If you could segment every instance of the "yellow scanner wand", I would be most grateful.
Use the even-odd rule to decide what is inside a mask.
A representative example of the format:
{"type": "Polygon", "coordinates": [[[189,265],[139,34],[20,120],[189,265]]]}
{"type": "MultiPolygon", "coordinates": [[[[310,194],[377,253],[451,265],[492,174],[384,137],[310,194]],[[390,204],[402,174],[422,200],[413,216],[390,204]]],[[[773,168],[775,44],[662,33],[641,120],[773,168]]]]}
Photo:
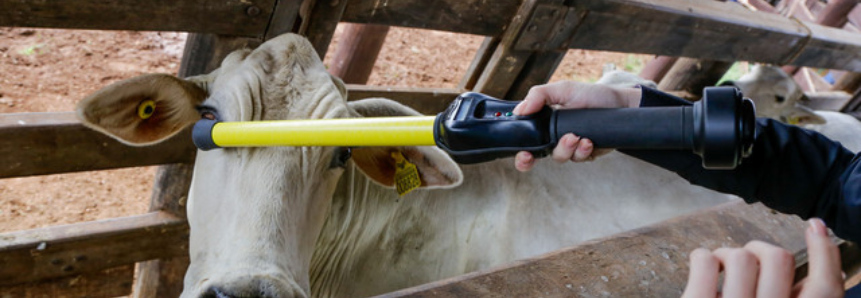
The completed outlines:
{"type": "Polygon", "coordinates": [[[433,132],[434,116],[413,117],[344,118],[336,119],[263,121],[247,122],[217,122],[211,129],[211,139],[216,147],[280,146],[339,146],[350,147],[373,146],[435,146],[433,132]]]}

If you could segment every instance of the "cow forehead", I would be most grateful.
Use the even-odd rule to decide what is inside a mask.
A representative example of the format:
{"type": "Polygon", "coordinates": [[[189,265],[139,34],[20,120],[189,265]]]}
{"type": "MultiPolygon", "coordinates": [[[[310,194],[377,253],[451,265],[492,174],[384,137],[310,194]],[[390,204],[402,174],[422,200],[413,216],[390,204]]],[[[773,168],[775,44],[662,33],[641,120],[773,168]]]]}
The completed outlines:
{"type": "Polygon", "coordinates": [[[208,104],[239,114],[234,117],[227,116],[224,120],[231,121],[241,120],[245,121],[267,119],[284,119],[282,115],[263,115],[264,112],[275,112],[298,98],[307,97],[306,91],[317,89],[323,84],[331,84],[331,80],[315,50],[308,40],[301,36],[293,34],[285,34],[270,40],[253,50],[244,49],[233,52],[224,59],[213,84],[208,104]]]}
{"type": "Polygon", "coordinates": [[[311,69],[318,67],[325,69],[313,46],[307,39],[299,35],[289,33],[274,38],[262,44],[255,49],[239,49],[229,54],[221,63],[217,77],[229,76],[232,74],[250,72],[257,72],[261,75],[266,76],[276,74],[288,67],[295,67],[302,70],[311,69]]]}

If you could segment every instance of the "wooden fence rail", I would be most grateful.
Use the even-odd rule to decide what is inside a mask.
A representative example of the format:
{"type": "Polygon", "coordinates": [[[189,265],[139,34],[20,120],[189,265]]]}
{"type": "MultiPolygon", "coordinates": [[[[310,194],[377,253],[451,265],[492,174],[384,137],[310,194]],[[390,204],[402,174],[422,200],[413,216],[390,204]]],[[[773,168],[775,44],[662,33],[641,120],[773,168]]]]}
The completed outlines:
{"type": "Polygon", "coordinates": [[[86,273],[92,273],[145,260],[188,255],[188,226],[186,220],[164,212],[154,212],[149,214],[14,232],[0,234],[0,287],[86,273]]]}
{"type": "MultiPolygon", "coordinates": [[[[536,33],[527,32],[531,26],[525,26],[516,49],[553,50],[572,48],[693,57],[703,59],[729,61],[742,60],[778,64],[861,71],[861,35],[761,12],[750,11],[737,4],[712,1],[693,2],[680,0],[647,1],[643,0],[587,0],[576,2],[572,5],[550,4],[558,13],[538,24],[552,25],[554,30],[544,30],[541,25],[536,33]],[[536,45],[529,42],[541,33],[551,34],[549,39],[557,42],[536,45]],[[567,36],[557,36],[558,31],[567,36]]],[[[280,7],[298,7],[289,0],[277,3],[273,0],[238,1],[98,1],[94,0],[54,1],[23,0],[0,2],[0,26],[28,26],[70,28],[186,31],[262,38],[273,36],[266,32],[271,20],[279,22],[279,27],[285,27],[282,17],[273,17],[273,12],[286,13],[280,7]]],[[[390,2],[382,6],[373,1],[338,1],[337,8],[324,1],[316,2],[311,12],[327,18],[326,26],[339,21],[422,28],[500,37],[518,11],[520,0],[495,1],[493,5],[482,5],[480,0],[462,0],[426,1],[411,0],[390,2]]],[[[320,35],[315,32],[308,34],[318,48],[326,49],[332,33],[320,35]]],[[[328,33],[335,29],[310,25],[311,30],[321,30],[328,33]]],[[[285,19],[296,20],[295,12],[289,12],[285,19]]]]}

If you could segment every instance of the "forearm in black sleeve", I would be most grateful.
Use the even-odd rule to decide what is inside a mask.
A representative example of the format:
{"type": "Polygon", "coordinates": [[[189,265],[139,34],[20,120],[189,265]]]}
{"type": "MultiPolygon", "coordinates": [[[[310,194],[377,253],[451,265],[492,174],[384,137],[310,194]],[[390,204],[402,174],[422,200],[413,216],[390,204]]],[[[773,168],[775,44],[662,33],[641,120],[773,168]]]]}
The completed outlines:
{"type": "MultiPolygon", "coordinates": [[[[856,157],[839,144],[815,132],[763,118],[757,119],[755,141],[752,154],[733,170],[703,170],[701,158],[688,150],[622,150],[622,152],[657,165],[672,171],[694,184],[722,192],[738,195],[749,203],[760,202],[780,212],[798,215],[805,219],[812,217],[822,218],[840,237],[861,242],[861,171],[856,157]]],[[[643,88],[642,107],[690,104],[684,100],[647,88],[643,88]]]]}

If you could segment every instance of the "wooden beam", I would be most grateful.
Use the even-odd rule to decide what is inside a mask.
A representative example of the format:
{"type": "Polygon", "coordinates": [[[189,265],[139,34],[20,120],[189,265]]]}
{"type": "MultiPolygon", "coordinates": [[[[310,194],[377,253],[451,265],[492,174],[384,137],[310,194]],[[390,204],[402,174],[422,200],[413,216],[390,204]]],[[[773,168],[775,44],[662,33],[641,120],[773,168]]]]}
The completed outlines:
{"type": "Polygon", "coordinates": [[[848,103],[853,94],[842,91],[824,91],[822,92],[804,93],[808,100],[801,104],[814,110],[839,111],[848,103]]]}
{"type": "Polygon", "coordinates": [[[523,100],[533,86],[547,83],[563,59],[566,53],[565,51],[550,51],[548,52],[538,52],[533,55],[521,71],[520,74],[510,87],[507,93],[500,99],[511,100],[523,100]]]}
{"type": "Polygon", "coordinates": [[[703,247],[712,249],[724,246],[742,246],[750,240],[760,240],[775,244],[794,252],[801,252],[805,250],[804,230],[808,225],[795,216],[778,214],[760,205],[747,205],[740,201],[736,201],[685,216],[676,218],[648,227],[585,243],[576,247],[553,252],[539,257],[515,262],[506,266],[474,273],[379,296],[388,298],[397,297],[564,297],[578,296],[589,297],[678,297],[685,286],[688,272],[688,255],[694,248],[703,247]]]}
{"type": "Polygon", "coordinates": [[[795,54],[803,45],[808,32],[798,24],[786,18],[765,13],[752,12],[736,4],[713,1],[691,1],[669,0],[659,2],[640,0],[586,0],[575,2],[575,8],[589,11],[581,26],[574,35],[570,43],[571,47],[588,49],[642,53],[727,61],[743,60],[776,63],[791,61],[795,54]]]}
{"type": "Polygon", "coordinates": [[[810,23],[803,23],[810,30],[812,37],[797,57],[792,61],[792,65],[821,68],[840,69],[849,70],[857,72],[861,72],[861,35],[845,31],[838,28],[832,28],[810,23]]]}
{"type": "Polygon", "coordinates": [[[99,271],[114,267],[152,259],[187,255],[189,228],[185,220],[163,212],[156,212],[142,215],[13,232],[0,234],[0,286],[6,286],[99,271]]]}
{"type": "Polygon", "coordinates": [[[662,56],[658,56],[648,62],[638,75],[645,79],[660,83],[678,59],[678,57],[662,56]]]}
{"type": "Polygon", "coordinates": [[[775,7],[774,7],[768,2],[764,0],[744,0],[739,2],[754,8],[755,10],[770,13],[777,13],[777,11],[775,7]]]}
{"type": "Polygon", "coordinates": [[[861,89],[861,73],[846,73],[832,86],[832,90],[837,91],[843,91],[849,93],[853,93],[857,90],[861,89]]]}
{"type": "Polygon", "coordinates": [[[420,28],[489,36],[501,36],[507,26],[515,15],[522,0],[500,0],[489,2],[482,0],[438,0],[434,1],[412,0],[402,0],[398,1],[389,1],[382,5],[377,1],[351,1],[344,12],[342,22],[365,23],[420,28]]]}
{"type": "Polygon", "coordinates": [[[857,27],[861,27],[861,5],[856,5],[849,13],[847,16],[847,19],[849,23],[853,24],[857,27]]]}
{"type": "Polygon", "coordinates": [[[274,9],[264,35],[264,39],[267,40],[271,39],[285,33],[298,31],[299,11],[303,0],[274,0],[276,1],[274,9]]]}
{"type": "Polygon", "coordinates": [[[659,83],[658,88],[662,90],[682,91],[692,95],[696,98],[702,98],[703,87],[715,85],[725,73],[729,70],[733,63],[722,61],[695,59],[682,57],[678,59],[664,78],[659,83]]]}
{"type": "MultiPolygon", "coordinates": [[[[736,4],[705,1],[664,0],[658,2],[645,0],[586,0],[571,2],[575,10],[587,14],[568,43],[569,48],[640,53],[728,61],[740,60],[778,64],[795,63],[808,66],[853,70],[857,66],[832,58],[855,50],[854,40],[861,39],[857,34],[838,39],[830,39],[834,34],[815,30],[813,40],[819,39],[827,44],[828,51],[804,49],[805,44],[808,39],[808,29],[788,18],[761,12],[750,11],[736,4]],[[810,60],[811,56],[826,57],[819,60],[810,60]],[[793,60],[800,54],[808,58],[793,60]]],[[[522,22],[523,14],[518,14],[510,1],[498,1],[493,8],[485,8],[474,0],[461,2],[453,0],[428,2],[415,0],[391,2],[384,6],[373,2],[350,4],[345,11],[341,21],[424,28],[494,36],[501,36],[513,26],[510,22],[522,22]],[[482,9],[500,9],[498,17],[489,15],[482,9]]]]}
{"type": "Polygon", "coordinates": [[[190,262],[189,256],[171,258],[147,261],[139,263],[138,268],[138,276],[134,286],[134,298],[140,298],[151,297],[155,298],[160,297],[179,297],[183,289],[183,279],[190,262]]]}
{"type": "Polygon", "coordinates": [[[385,87],[361,85],[347,85],[350,101],[366,98],[379,97],[388,98],[408,106],[426,115],[434,115],[445,110],[452,101],[459,95],[466,91],[461,89],[427,88],[397,87],[385,87]]]}
{"type": "Polygon", "coordinates": [[[96,298],[110,298],[129,295],[131,291],[132,280],[134,275],[134,264],[129,264],[92,273],[53,279],[5,287],[0,287],[0,297],[56,298],[77,298],[81,297],[96,298]]]}
{"type": "Polygon", "coordinates": [[[162,0],[78,0],[56,1],[32,0],[0,1],[0,26],[86,29],[169,31],[197,32],[257,37],[262,37],[270,20],[275,0],[267,0],[190,1],[162,0]]]}
{"type": "MultiPolygon", "coordinates": [[[[859,2],[859,0],[830,0],[827,4],[822,12],[817,15],[815,22],[824,26],[835,27],[841,27],[848,21],[847,17],[849,13],[859,2]]],[[[819,1],[811,1],[815,3],[819,1]]]]}
{"type": "MultiPolygon", "coordinates": [[[[684,92],[691,95],[696,98],[701,98],[703,88],[707,86],[712,86],[716,84],[725,73],[729,70],[733,63],[728,61],[720,61],[682,57],[674,60],[675,61],[661,78],[660,81],[656,81],[659,89],[664,90],[684,92]]],[[[660,64],[653,67],[661,66],[660,64]]],[[[717,1],[725,2],[724,0],[717,1]]]]}
{"type": "Polygon", "coordinates": [[[179,72],[179,77],[186,77],[208,73],[218,68],[225,57],[235,50],[243,48],[253,49],[262,44],[262,40],[258,38],[247,38],[232,36],[227,36],[212,34],[189,34],[185,46],[179,72]]]}
{"type": "MultiPolygon", "coordinates": [[[[479,78],[474,89],[476,91],[500,98],[506,98],[514,87],[528,61],[536,54],[536,50],[518,48],[518,43],[520,36],[533,37],[535,32],[541,31],[537,25],[529,23],[533,17],[550,28],[569,12],[567,8],[559,5],[563,1],[549,0],[525,0],[510,23],[506,26],[506,30],[482,74],[479,78]]],[[[538,41],[534,43],[536,49],[543,47],[538,41]]],[[[582,16],[577,12],[570,12],[574,15],[582,16]]]]}
{"type": "Polygon", "coordinates": [[[331,62],[329,64],[329,72],[335,76],[341,78],[346,84],[366,84],[373,70],[373,67],[382,48],[389,30],[389,26],[377,25],[368,25],[347,23],[342,26],[344,26],[342,36],[331,62]]]}
{"type": "Polygon", "coordinates": [[[77,120],[72,112],[63,113],[36,113],[0,114],[0,178],[119,168],[171,163],[188,162],[193,160],[196,149],[190,141],[190,129],[162,143],[144,147],[133,147],[125,145],[103,134],[85,127],[77,120]]]}
{"type": "MultiPolygon", "coordinates": [[[[812,22],[823,26],[830,27],[841,28],[847,23],[848,15],[858,2],[858,0],[830,0],[822,13],[815,17],[815,20],[809,20],[812,22]]],[[[798,72],[799,68],[798,66],[784,66],[783,69],[788,75],[794,75],[798,72]]],[[[818,1],[809,1],[812,3],[818,3],[818,1]]]]}
{"type": "Polygon", "coordinates": [[[496,37],[486,37],[478,49],[473,60],[467,70],[458,87],[459,89],[470,90],[474,88],[479,78],[489,62],[493,54],[500,43],[500,39],[496,37]]]}
{"type": "Polygon", "coordinates": [[[319,57],[325,57],[326,54],[337,25],[341,20],[348,2],[347,0],[307,0],[310,9],[307,17],[303,18],[301,27],[298,32],[307,37],[318,53],[319,57]]]}

